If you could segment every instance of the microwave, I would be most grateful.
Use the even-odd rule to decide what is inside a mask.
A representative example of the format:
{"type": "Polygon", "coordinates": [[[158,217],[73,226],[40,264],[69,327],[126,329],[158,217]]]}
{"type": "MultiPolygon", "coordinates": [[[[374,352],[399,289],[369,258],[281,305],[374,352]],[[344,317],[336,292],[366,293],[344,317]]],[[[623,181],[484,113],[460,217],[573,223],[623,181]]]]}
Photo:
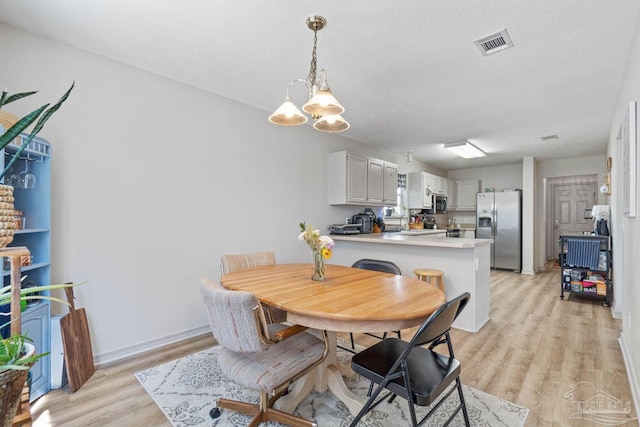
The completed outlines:
{"type": "Polygon", "coordinates": [[[432,200],[432,208],[426,209],[426,214],[442,214],[447,212],[447,197],[443,195],[437,194],[431,194],[432,200]]]}

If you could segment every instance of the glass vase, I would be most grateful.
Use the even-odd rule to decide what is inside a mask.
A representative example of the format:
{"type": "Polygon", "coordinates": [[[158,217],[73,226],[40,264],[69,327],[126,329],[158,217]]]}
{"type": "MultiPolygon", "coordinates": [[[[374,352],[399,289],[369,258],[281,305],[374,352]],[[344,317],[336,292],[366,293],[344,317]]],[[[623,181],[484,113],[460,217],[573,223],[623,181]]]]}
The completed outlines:
{"type": "Polygon", "coordinates": [[[324,259],[321,251],[313,251],[313,260],[314,268],[312,278],[312,280],[317,281],[323,281],[325,277],[325,270],[324,259]]]}

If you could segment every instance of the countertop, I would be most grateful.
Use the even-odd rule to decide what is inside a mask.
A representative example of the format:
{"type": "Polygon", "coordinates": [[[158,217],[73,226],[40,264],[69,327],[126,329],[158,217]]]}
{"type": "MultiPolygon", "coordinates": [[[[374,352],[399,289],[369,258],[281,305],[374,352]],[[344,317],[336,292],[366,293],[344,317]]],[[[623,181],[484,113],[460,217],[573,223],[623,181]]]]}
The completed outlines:
{"type": "Polygon", "coordinates": [[[470,223],[458,223],[460,224],[448,225],[444,225],[438,224],[438,228],[446,230],[451,229],[469,230],[470,231],[476,230],[476,226],[474,223],[468,224],[470,223]]]}
{"type": "Polygon", "coordinates": [[[397,232],[393,232],[397,234],[413,236],[422,235],[447,234],[445,233],[448,232],[444,229],[414,229],[410,230],[405,230],[397,232]]]}
{"type": "MultiPolygon", "coordinates": [[[[463,249],[468,248],[472,248],[485,245],[489,245],[494,241],[491,239],[478,239],[450,238],[436,237],[428,235],[404,235],[398,232],[380,233],[349,235],[330,235],[334,241],[345,241],[369,243],[382,244],[409,245],[413,246],[434,247],[459,248],[463,249]]],[[[444,230],[431,230],[436,233],[444,230]]]]}

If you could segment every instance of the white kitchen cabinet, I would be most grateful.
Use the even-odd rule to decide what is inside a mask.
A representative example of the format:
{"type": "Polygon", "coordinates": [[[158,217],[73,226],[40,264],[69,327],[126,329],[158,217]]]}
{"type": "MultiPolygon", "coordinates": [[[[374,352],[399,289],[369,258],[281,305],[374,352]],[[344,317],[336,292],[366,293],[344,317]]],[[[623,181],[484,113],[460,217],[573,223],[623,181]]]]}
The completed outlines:
{"type": "Polygon", "coordinates": [[[410,209],[431,209],[433,205],[431,194],[432,192],[432,175],[425,172],[413,172],[408,174],[408,182],[407,186],[408,190],[408,204],[410,209]]]}
{"type": "Polygon", "coordinates": [[[346,155],[346,179],[347,189],[346,200],[353,202],[366,202],[367,198],[367,159],[365,158],[353,155],[346,155]]]}
{"type": "Polygon", "coordinates": [[[398,175],[398,169],[397,165],[391,163],[385,162],[384,167],[383,192],[383,204],[395,206],[397,203],[398,175]]]}
{"type": "Polygon", "coordinates": [[[447,179],[443,177],[435,175],[432,175],[432,179],[433,185],[432,190],[437,194],[445,195],[447,191],[446,186],[447,188],[447,182],[446,184],[447,179]]]}
{"type": "Polygon", "coordinates": [[[367,201],[372,203],[381,204],[383,203],[384,184],[384,162],[376,159],[367,159],[367,201]]]}
{"type": "Polygon", "coordinates": [[[456,210],[457,204],[457,188],[456,181],[452,180],[448,180],[447,204],[448,211],[449,210],[456,210]]]}
{"type": "Polygon", "coordinates": [[[431,194],[448,195],[449,179],[425,172],[414,172],[408,174],[408,198],[409,208],[418,209],[431,209],[433,204],[431,194]]]}
{"type": "Polygon", "coordinates": [[[442,180],[443,195],[448,198],[450,197],[450,180],[446,178],[441,178],[442,180]]]}
{"type": "Polygon", "coordinates": [[[475,238],[475,230],[465,229],[463,230],[461,230],[462,237],[464,238],[471,239],[475,238]]]}
{"type": "Polygon", "coordinates": [[[336,205],[343,205],[347,204],[383,206],[387,205],[396,206],[397,174],[397,165],[377,159],[360,156],[344,151],[329,154],[328,170],[329,176],[329,204],[336,205]]]}
{"type": "Polygon", "coordinates": [[[456,211],[463,211],[467,210],[471,211],[475,211],[476,209],[477,194],[479,190],[479,180],[462,180],[460,181],[456,181],[457,193],[456,207],[456,211]]]}

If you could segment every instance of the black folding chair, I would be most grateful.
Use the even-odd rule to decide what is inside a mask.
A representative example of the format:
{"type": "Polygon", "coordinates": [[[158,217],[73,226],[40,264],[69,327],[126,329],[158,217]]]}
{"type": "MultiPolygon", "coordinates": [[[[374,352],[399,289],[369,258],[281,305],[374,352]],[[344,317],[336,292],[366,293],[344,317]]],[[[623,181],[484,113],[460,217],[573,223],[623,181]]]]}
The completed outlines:
{"type": "MultiPolygon", "coordinates": [[[[388,273],[397,275],[401,275],[401,270],[396,264],[390,261],[373,259],[360,259],[352,265],[353,268],[357,268],[388,273]]],[[[351,349],[340,346],[339,347],[344,350],[355,353],[355,345],[353,333],[350,333],[351,349]]],[[[387,333],[385,332],[382,337],[369,333],[365,333],[378,339],[383,339],[387,337],[387,333]]],[[[401,331],[394,331],[398,336],[398,338],[401,338],[401,331]]]]}
{"type": "Polygon", "coordinates": [[[460,404],[450,416],[444,426],[448,425],[462,409],[466,427],[470,425],[460,379],[461,364],[455,358],[449,334],[452,323],[464,308],[470,299],[470,293],[465,293],[445,303],[426,320],[409,342],[394,338],[388,338],[364,350],[353,357],[351,365],[353,370],[378,385],[351,424],[352,427],[357,425],[362,417],[387,398],[392,402],[398,395],[408,401],[412,426],[422,425],[457,388],[460,404]],[[414,405],[429,406],[449,388],[450,389],[418,423],[414,405]],[[449,356],[433,351],[439,344],[447,344],[449,356]],[[385,395],[378,398],[383,389],[388,390],[385,395]],[[430,343],[429,348],[421,347],[430,343]],[[454,381],[455,386],[448,388],[454,381]]]}

